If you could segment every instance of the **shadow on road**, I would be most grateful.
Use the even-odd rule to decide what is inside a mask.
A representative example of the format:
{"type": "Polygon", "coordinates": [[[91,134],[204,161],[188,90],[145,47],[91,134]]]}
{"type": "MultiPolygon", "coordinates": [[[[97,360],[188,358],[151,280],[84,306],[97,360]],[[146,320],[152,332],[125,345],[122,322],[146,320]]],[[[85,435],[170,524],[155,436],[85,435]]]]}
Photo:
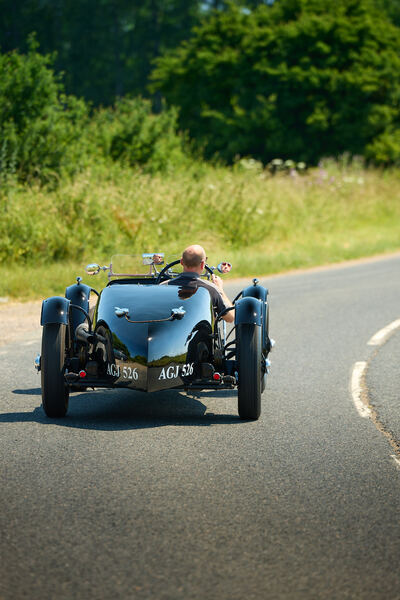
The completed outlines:
{"type": "MultiPolygon", "coordinates": [[[[242,423],[236,413],[232,414],[215,414],[207,411],[207,407],[199,399],[175,390],[151,393],[141,393],[128,390],[97,390],[92,392],[71,394],[69,404],[68,415],[62,419],[51,419],[46,416],[41,406],[37,407],[31,412],[12,412],[0,414],[0,423],[35,422],[46,425],[51,424],[56,424],[62,427],[70,427],[82,429],[105,430],[124,430],[152,428],[172,425],[177,426],[208,426],[212,425],[242,423]]],[[[41,394],[40,388],[23,390],[19,389],[13,390],[14,394],[36,396],[41,394]]],[[[229,391],[220,391],[217,397],[222,400],[233,398],[237,393],[229,391]]],[[[209,393],[201,393],[202,398],[216,397],[215,392],[209,393]]]]}

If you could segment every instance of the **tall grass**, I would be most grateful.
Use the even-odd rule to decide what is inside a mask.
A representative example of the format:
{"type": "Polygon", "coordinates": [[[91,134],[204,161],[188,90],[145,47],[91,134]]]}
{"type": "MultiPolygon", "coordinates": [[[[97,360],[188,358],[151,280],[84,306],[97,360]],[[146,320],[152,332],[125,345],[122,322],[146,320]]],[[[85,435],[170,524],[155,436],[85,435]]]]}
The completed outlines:
{"type": "Polygon", "coordinates": [[[293,268],[315,265],[400,249],[400,172],[366,169],[357,164],[347,165],[331,161],[303,175],[297,173],[270,175],[256,163],[230,169],[194,164],[184,171],[161,175],[150,175],[115,165],[92,167],[71,180],[63,180],[57,189],[49,190],[16,184],[1,192],[0,249],[0,296],[29,298],[62,292],[74,274],[81,275],[86,262],[106,263],[115,252],[134,254],[156,250],[172,254],[180,253],[185,245],[195,242],[204,244],[211,263],[224,259],[231,260],[234,266],[231,276],[263,275],[293,268]]]}

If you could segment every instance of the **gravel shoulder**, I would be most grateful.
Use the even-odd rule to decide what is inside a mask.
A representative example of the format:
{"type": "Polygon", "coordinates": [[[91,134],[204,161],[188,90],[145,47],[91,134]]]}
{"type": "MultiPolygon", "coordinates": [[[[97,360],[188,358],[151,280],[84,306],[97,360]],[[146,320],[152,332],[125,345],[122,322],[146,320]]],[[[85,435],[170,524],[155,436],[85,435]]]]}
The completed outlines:
{"type": "Polygon", "coordinates": [[[34,301],[30,302],[8,302],[0,305],[0,347],[10,343],[22,340],[28,340],[40,337],[41,333],[40,318],[42,301],[34,301]]]}

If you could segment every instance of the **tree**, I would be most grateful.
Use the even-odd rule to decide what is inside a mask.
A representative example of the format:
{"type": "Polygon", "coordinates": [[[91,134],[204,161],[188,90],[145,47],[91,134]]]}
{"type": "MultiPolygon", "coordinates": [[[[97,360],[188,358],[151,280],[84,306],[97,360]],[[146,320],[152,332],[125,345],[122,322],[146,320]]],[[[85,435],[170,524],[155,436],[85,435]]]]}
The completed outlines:
{"type": "Polygon", "coordinates": [[[243,11],[234,3],[225,12],[215,12],[194,30],[193,36],[177,49],[158,59],[153,76],[153,89],[161,92],[169,104],[180,108],[180,123],[205,151],[207,157],[216,155],[230,162],[237,155],[251,155],[266,162],[277,157],[315,162],[322,156],[348,153],[377,158],[374,147],[379,139],[380,162],[389,162],[400,159],[400,147],[398,143],[400,88],[400,32],[370,0],[278,0],[271,6],[260,6],[252,11],[243,11]]]}
{"type": "Polygon", "coordinates": [[[27,48],[26,41],[29,34],[35,31],[42,53],[56,53],[55,70],[65,72],[64,80],[67,92],[83,97],[97,105],[112,104],[115,98],[127,94],[148,95],[147,85],[153,59],[167,49],[173,48],[190,35],[191,27],[199,20],[199,0],[79,0],[40,0],[0,0],[0,43],[2,52],[17,50],[24,52],[27,48]]]}
{"type": "Polygon", "coordinates": [[[378,6],[381,6],[382,11],[385,11],[394,24],[400,27],[400,5],[398,0],[378,0],[378,6]]]}

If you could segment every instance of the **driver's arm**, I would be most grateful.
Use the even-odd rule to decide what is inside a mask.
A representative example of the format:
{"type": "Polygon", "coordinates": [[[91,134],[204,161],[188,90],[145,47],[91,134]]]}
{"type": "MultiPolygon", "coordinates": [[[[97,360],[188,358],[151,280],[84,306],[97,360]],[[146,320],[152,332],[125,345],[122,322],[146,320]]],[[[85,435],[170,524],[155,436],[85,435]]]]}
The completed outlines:
{"type": "MultiPolygon", "coordinates": [[[[232,307],[233,305],[227,296],[223,288],[223,283],[222,279],[218,276],[212,274],[212,281],[218,289],[226,307],[232,307]]],[[[233,310],[226,313],[222,318],[224,320],[229,323],[232,323],[234,320],[234,315],[235,311],[233,310]]]]}

